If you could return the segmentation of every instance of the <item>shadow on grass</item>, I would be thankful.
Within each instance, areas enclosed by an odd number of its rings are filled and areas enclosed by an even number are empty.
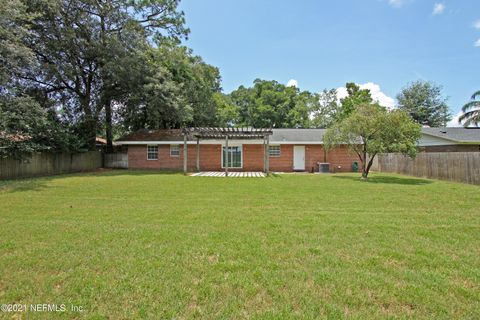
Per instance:
[[[24,177],[16,179],[0,180],[0,193],[10,193],[30,191],[40,191],[49,188],[58,188],[55,186],[49,185],[49,181],[67,179],[72,177],[91,178],[111,177],[122,176],[136,176],[161,175],[176,175],[183,174],[179,171],[142,170],[109,169],[100,169],[95,171],[90,171],[70,173],[58,174],[45,176],[45,175],[33,177]]]
[[[333,178],[346,180],[355,181],[362,183],[385,184],[413,185],[427,185],[432,183],[432,181],[424,179],[416,178],[399,177],[389,176],[374,176],[367,179],[361,179],[361,177],[353,176],[339,176],[335,175]]]
[[[279,174],[275,173],[270,173],[268,177],[273,178],[281,178],[283,177]]]
[[[45,178],[44,176],[40,178],[30,178],[26,179],[8,180],[0,182],[0,194],[5,193],[25,192],[28,191],[40,191],[50,187],[47,185],[47,181],[52,179],[51,177]]]

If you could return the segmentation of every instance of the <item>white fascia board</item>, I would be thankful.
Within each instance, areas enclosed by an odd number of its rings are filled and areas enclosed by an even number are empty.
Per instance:
[[[323,145],[323,141],[270,141],[269,144],[272,145]]]
[[[183,145],[185,141],[116,141],[115,143],[118,145],[172,145]],[[269,144],[272,145],[322,145],[324,141],[270,141]],[[233,145],[252,144],[263,144],[263,140],[229,140],[229,144]],[[200,140],[199,144],[212,145],[224,145],[226,140]],[[187,141],[187,145],[194,145],[198,142],[194,141]]]

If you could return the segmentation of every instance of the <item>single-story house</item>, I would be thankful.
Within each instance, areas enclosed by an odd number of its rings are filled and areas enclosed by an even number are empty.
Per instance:
[[[318,171],[318,162],[330,162],[330,171],[352,171],[353,162],[358,162],[358,157],[348,152],[347,147],[343,146],[325,153],[322,139],[326,129],[272,129],[268,139],[268,167],[270,171],[282,172],[305,171],[309,172]],[[125,147],[128,154],[128,168],[152,169],[182,170],[184,155],[184,136],[181,129],[171,129],[169,130],[141,130],[121,138],[116,143]],[[197,149],[199,170],[206,171],[219,171],[224,170],[226,162],[226,142],[223,137],[206,139],[199,139],[197,148],[197,139],[191,136],[187,140],[187,163],[188,171],[197,170]],[[265,141],[260,137],[246,140],[243,136],[237,137],[232,135],[228,141],[229,171],[265,171]]]
[[[204,128],[209,129],[210,135],[195,138],[195,134],[187,135],[181,129],[159,130],[141,130],[121,138],[115,143],[128,151],[128,168],[148,169],[181,170],[186,166],[187,170],[219,171],[224,170],[227,161],[226,157],[228,152],[229,171],[265,171],[267,157],[267,166],[270,171],[283,172],[303,171],[312,172],[319,170],[319,163],[330,163],[330,171],[339,172],[352,171],[355,162],[359,161],[358,156],[349,152],[346,146],[341,146],[333,150],[326,152],[323,145],[323,136],[327,129],[271,129],[269,135],[247,137],[243,135],[230,134],[229,140],[225,142],[224,135],[218,134],[218,137],[210,133],[226,129],[224,128]],[[480,141],[480,129],[452,128],[423,128],[419,146],[425,152],[479,151]],[[187,161],[184,162],[184,145],[187,145]],[[268,149],[264,139],[268,136]]]
[[[422,128],[422,136],[419,142],[420,151],[431,152],[480,152],[480,128],[445,127],[435,128],[426,128]]]

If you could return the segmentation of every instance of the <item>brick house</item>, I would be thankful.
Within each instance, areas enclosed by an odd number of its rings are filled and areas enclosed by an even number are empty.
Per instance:
[[[288,172],[299,171],[312,172],[320,170],[318,163],[326,162],[330,163],[330,172],[345,172],[352,171],[353,162],[358,162],[358,156],[348,152],[346,145],[326,152],[323,145],[323,136],[327,129],[272,129],[269,138],[268,152],[265,152],[263,139],[251,140],[233,139],[229,141],[228,148],[230,162],[229,171],[265,171],[265,154],[268,154],[268,166],[270,171],[281,172]],[[184,154],[183,149],[186,141],[187,149],[187,158],[186,165],[188,171],[200,170],[207,171],[222,171],[225,167],[225,159],[226,151],[224,139],[211,139],[198,141],[190,138],[185,141],[181,129],[170,130],[141,130],[121,138],[115,144],[127,149],[128,156],[128,167],[141,169],[184,170]],[[420,151],[429,152],[480,152],[480,129],[470,128],[422,128],[422,135],[418,143]],[[199,157],[197,165],[197,149]]]
[[[358,162],[358,157],[348,152],[347,147],[342,146],[325,153],[322,139],[326,129],[272,129],[268,147],[268,166],[270,171],[279,172],[291,172],[296,171],[313,172],[319,170],[319,162],[330,162],[330,172],[345,172],[352,171],[353,162]],[[184,137],[181,129],[173,129],[169,130],[141,130],[121,138],[115,143],[126,148],[128,155],[128,168],[144,169],[183,170],[184,156]],[[262,139],[252,140],[245,140],[232,138],[228,143],[230,171],[264,171],[264,145]],[[221,139],[199,140],[199,166],[201,171],[219,171],[224,170],[226,159],[225,141]],[[197,171],[197,141],[189,138],[186,142],[187,148],[187,163],[188,171]]]

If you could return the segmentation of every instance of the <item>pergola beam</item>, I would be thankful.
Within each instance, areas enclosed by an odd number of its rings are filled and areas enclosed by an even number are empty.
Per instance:
[[[228,177],[228,168],[230,164],[228,145],[229,139],[236,140],[234,139],[243,140],[263,140],[264,150],[264,170],[268,176],[269,170],[269,136],[273,134],[272,129],[266,128],[255,128],[249,127],[243,128],[233,128],[225,127],[227,128],[209,127],[193,127],[189,128],[184,128],[182,131],[184,138],[184,173],[186,174],[188,170],[187,140],[190,138],[195,138],[197,142],[196,155],[196,168],[198,172],[200,169],[200,161],[199,157],[200,149],[200,139],[209,140],[221,140],[225,139],[225,148],[226,146],[225,173]]]

